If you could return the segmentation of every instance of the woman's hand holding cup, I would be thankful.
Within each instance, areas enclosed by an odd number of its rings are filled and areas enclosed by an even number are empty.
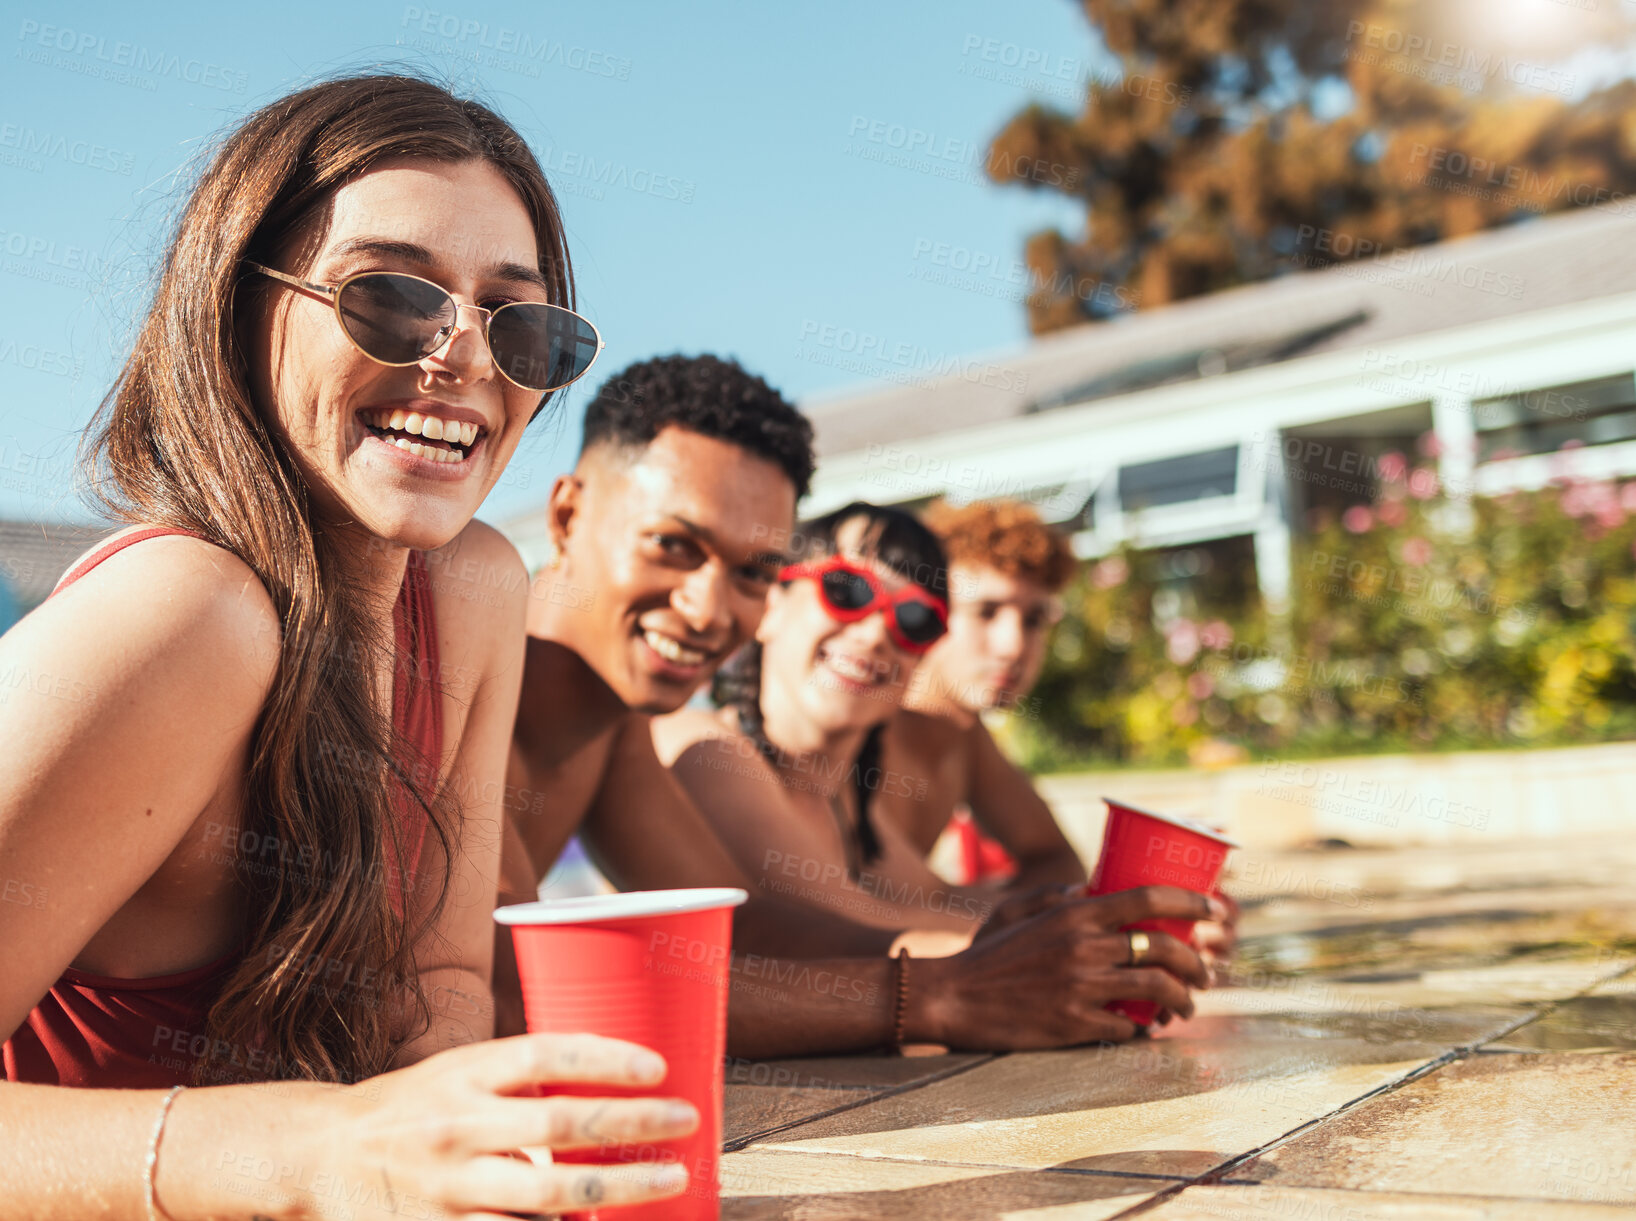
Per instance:
[[[516,1156],[520,1149],[582,1150],[602,1146],[641,1145],[686,1137],[699,1125],[696,1108],[680,1099],[535,1096],[537,1088],[566,1085],[658,1089],[666,1076],[667,1064],[655,1053],[631,1043],[592,1035],[530,1034],[451,1049],[411,1066],[323,1095],[342,1112],[318,1117],[295,1136],[294,1165],[312,1168],[291,1185],[311,1197],[307,1215],[323,1217],[344,1202],[355,1218],[433,1216],[489,1221],[506,1214],[535,1214],[664,1200],[679,1194],[687,1187],[686,1169],[674,1162],[544,1165]]]

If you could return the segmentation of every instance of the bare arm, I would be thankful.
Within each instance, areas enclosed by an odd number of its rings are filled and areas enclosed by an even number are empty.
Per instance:
[[[606,774],[584,827],[585,843],[599,866],[622,890],[700,886],[744,887],[752,898],[734,914],[735,948],[788,955],[885,953],[895,932],[792,902],[764,886],[723,843],[696,799],[657,758],[649,717],[632,715],[617,738]]]
[[[982,903],[937,878],[898,828],[879,818],[875,822],[884,852],[880,861],[864,868],[856,879],[850,878],[832,827],[816,828],[791,807],[786,788],[749,740],[722,727],[710,716],[693,710],[664,718],[665,754],[672,759],[671,772],[690,795],[718,837],[761,893],[790,898],[878,928],[944,930],[969,933],[987,915]]]
[[[1146,999],[1184,1017],[1194,1010],[1189,987],[1208,987],[1206,967],[1194,951],[1164,933],[1151,933],[1147,966],[1127,967],[1128,941],[1121,927],[1160,915],[1199,920],[1222,912],[1202,895],[1167,887],[1155,887],[1063,902],[949,957],[909,960],[904,1041],[978,1050],[1023,1050],[1127,1039],[1136,1032],[1131,1022],[1104,1009],[1110,999]],[[841,1053],[879,1047],[891,1039],[898,965],[886,960],[789,961],[745,956],[735,962],[728,1042],[732,1054],[754,1057]],[[800,1022],[780,1022],[763,1017],[796,1011]]]
[[[303,1221],[343,1215],[354,1221],[551,1213],[596,1201],[627,1203],[673,1196],[685,1185],[652,1163],[628,1167],[534,1165],[505,1156],[508,1150],[544,1146],[560,1149],[593,1147],[616,1135],[634,1143],[683,1137],[697,1125],[696,1115],[671,1116],[668,1100],[511,1097],[535,1085],[557,1082],[654,1088],[660,1072],[640,1067],[633,1045],[586,1035],[555,1035],[489,1042],[449,1051],[420,1064],[349,1086],[286,1082],[193,1089],[173,1100],[154,1180],[156,1202],[173,1221]],[[0,1087],[0,1175],[0,1221],[148,1221],[142,1168],[164,1093],[150,1090],[96,1090],[15,1084]]]
[[[1019,873],[1008,884],[1008,889],[1019,890],[1048,885],[1062,885],[1086,882],[1086,870],[1058,826],[1051,810],[1021,770],[1005,756],[986,728],[978,721],[967,734],[970,783],[967,798],[975,821],[1018,861]]]
[[[817,953],[868,955],[852,965],[880,972],[893,933],[850,923],[760,892],[721,845],[701,813],[656,756],[647,718],[632,715],[619,731],[582,832],[591,853],[603,871],[623,889],[726,886],[747,888],[751,898],[734,912],[735,981],[743,971],[744,955],[780,954],[793,959]],[[764,990],[764,980],[753,967],[747,988],[734,984],[730,1023],[751,1035],[751,1045],[794,1050],[822,1050],[871,1045],[868,1014],[850,1014],[860,1027],[851,1043],[832,1044],[838,1032],[820,1033],[817,1042],[804,1042],[802,1012],[786,1003],[783,993]],[[495,949],[496,1030],[503,1035],[519,1033],[525,1028],[521,993],[509,931],[501,930]],[[514,820],[508,820],[502,898],[512,902],[529,900],[550,862],[533,862]]]
[[[272,678],[275,652],[243,643],[277,638],[278,623],[270,600],[249,568],[225,552],[193,539],[165,537],[116,555],[0,637],[0,669],[40,676],[41,681],[17,684],[0,705],[0,729],[10,746],[8,767],[0,781],[0,856],[6,875],[50,896],[46,904],[0,904],[0,944],[7,946],[8,969],[0,974],[0,1034],[9,1037],[96,933],[121,911],[175,850],[243,755]],[[176,971],[199,964],[157,957],[153,964]],[[195,943],[172,951],[186,957],[204,946],[195,932]]]
[[[605,771],[580,833],[588,852],[603,872],[623,890],[655,889],[678,886],[749,886],[749,878],[715,835],[696,804],[655,755],[648,717],[629,713],[616,736]]]

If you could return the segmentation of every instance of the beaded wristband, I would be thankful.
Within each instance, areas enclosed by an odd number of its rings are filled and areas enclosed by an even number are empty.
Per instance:
[[[905,1025],[908,995],[908,964],[911,956],[907,947],[900,947],[896,957],[897,969],[897,985],[893,1016],[892,1043],[892,1050],[900,1054],[905,1038]]]
[[[149,1143],[143,1175],[143,1180],[148,1221],[174,1221],[157,1203],[155,1184],[155,1175],[161,1139],[172,1104],[179,1093],[186,1087],[179,1084],[171,1088],[162,1101],[158,1117]]]

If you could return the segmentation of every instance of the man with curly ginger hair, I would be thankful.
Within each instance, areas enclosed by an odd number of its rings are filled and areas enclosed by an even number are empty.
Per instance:
[[[1062,617],[1061,593],[1075,574],[1076,562],[1065,536],[1045,522],[1030,505],[995,500],[960,506],[936,503],[923,516],[949,554],[950,629],[920,663],[902,711],[888,724],[884,748],[885,765],[929,780],[913,799],[883,794],[879,808],[928,856],[955,814],[967,810],[979,828],[1008,852],[1018,869],[1005,888],[1014,892],[1037,891],[1045,903],[1086,882],[1086,869],[1061,832],[1051,810],[1023,772],[1001,752],[979,715],[990,710],[1032,711],[1026,700],[1041,671],[1052,628]],[[1201,922],[1195,941],[1206,961],[1225,961],[1236,943],[1236,903],[1219,895],[1233,917],[1225,923]]]
[[[1005,848],[1018,865],[1012,888],[1084,882],[1086,871],[1028,778],[1003,755],[979,715],[992,709],[1026,709],[1027,694],[1039,676],[1052,627],[1062,617],[1061,593],[1076,569],[1067,540],[1024,503],[998,501],[956,506],[941,502],[925,512],[926,523],[939,535],[949,556],[950,628],[917,668],[904,708],[886,730],[885,755],[889,765],[929,780],[916,799],[884,798],[881,815],[894,819],[923,853],[929,853],[958,810],[969,810],[980,828]]]

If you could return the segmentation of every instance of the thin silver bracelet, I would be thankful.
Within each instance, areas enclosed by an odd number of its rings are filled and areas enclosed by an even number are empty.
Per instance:
[[[171,1088],[162,1101],[158,1117],[149,1142],[143,1177],[147,1215],[149,1221],[174,1221],[157,1203],[155,1187],[155,1174],[161,1140],[171,1107],[175,1099],[186,1087],[178,1085]]]

